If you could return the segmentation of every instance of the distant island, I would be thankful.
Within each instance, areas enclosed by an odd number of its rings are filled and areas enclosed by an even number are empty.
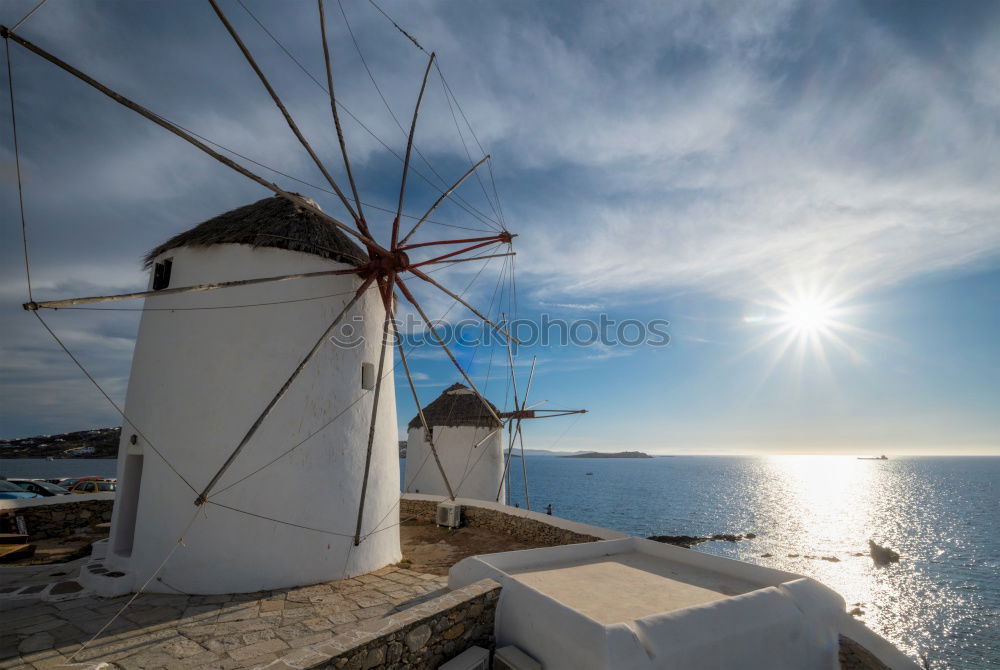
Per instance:
[[[654,458],[646,453],[635,451],[626,451],[624,452],[616,452],[612,453],[600,452],[588,452],[559,456],[562,458]]]

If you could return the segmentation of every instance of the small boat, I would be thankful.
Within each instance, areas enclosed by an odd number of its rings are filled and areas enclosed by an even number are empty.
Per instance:
[[[593,474],[593,472],[586,472],[588,473],[584,473],[588,476],[594,475]]]

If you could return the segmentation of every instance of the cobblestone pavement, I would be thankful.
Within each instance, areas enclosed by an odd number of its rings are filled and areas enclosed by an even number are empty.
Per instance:
[[[390,566],[360,577],[311,586],[249,594],[202,596],[143,594],[100,637],[79,654],[80,646],[109,621],[128,599],[87,596],[56,602],[32,600],[0,600],[0,669],[44,669],[71,664],[81,668],[107,663],[126,668],[202,668],[233,669],[260,666],[297,649],[355,629],[363,621],[398,612],[446,592],[447,577]]]

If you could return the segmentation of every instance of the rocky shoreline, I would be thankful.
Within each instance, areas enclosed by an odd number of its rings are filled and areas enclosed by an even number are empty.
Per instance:
[[[722,533],[709,536],[693,536],[681,535],[673,536],[669,535],[651,536],[647,538],[654,541],[689,548],[701,543],[711,541],[725,541],[734,543],[746,539],[753,539],[757,537],[755,533],[737,534]]]
[[[724,541],[733,543],[756,538],[756,534],[752,532],[742,534],[720,533],[709,536],[665,535],[650,536],[646,539],[690,549],[699,544],[712,541]],[[854,557],[870,556],[877,567],[884,567],[900,561],[900,553],[880,545],[868,539],[869,552],[855,552],[850,555]],[[833,563],[838,563],[842,560],[835,556],[829,556],[789,553],[787,558],[801,558],[809,560],[820,560]],[[760,558],[772,558],[775,554],[769,553],[760,554]]]

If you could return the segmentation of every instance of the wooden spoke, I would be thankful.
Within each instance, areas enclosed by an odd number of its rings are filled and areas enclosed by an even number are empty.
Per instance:
[[[433,456],[446,488],[450,499],[455,501],[455,494],[448,479],[440,459],[433,439],[433,435],[427,422],[413,382],[405,353],[402,339],[396,330],[396,325],[393,320],[393,329],[400,357],[414,401],[417,407],[418,414],[424,431],[424,434],[430,445],[431,452]]]
[[[455,251],[423,261],[409,265],[405,268],[412,271],[415,268],[430,264],[475,250],[480,248],[497,244],[497,240],[491,240],[489,241],[483,242]]]
[[[519,411],[523,409],[522,404],[519,400],[519,396],[516,378],[511,345],[509,338],[506,343],[506,348],[513,391],[514,406]],[[502,311],[501,315],[502,321],[506,327],[507,321],[506,313]]]
[[[524,444],[521,420],[519,419],[517,424],[516,431],[520,445],[523,479],[525,501],[526,507],[529,511],[531,510],[526,465],[525,459]]]
[[[25,310],[36,310],[40,308],[50,308],[54,309],[80,304],[101,303],[182,293],[207,291],[225,288],[316,277],[352,274],[357,274],[356,268],[339,270],[321,271],[233,281],[188,286],[105,296],[95,296],[46,301],[30,302],[23,305]]]
[[[355,305],[373,281],[370,277],[364,281],[355,295],[338,314],[297,366],[260,414],[237,446],[206,486],[196,500],[195,504],[201,506],[207,499],[208,495],[247,444],[253,437],[266,418],[282,398],[295,380],[306,366],[313,358],[351,308]]]
[[[517,344],[521,344],[518,340],[511,335],[506,329],[502,328],[480,312],[460,296],[451,291],[420,270],[410,267],[409,269],[414,275],[435,286],[454,299],[459,302],[492,327],[496,331],[501,333],[509,340]]]
[[[317,0],[327,80],[327,87],[331,105],[331,109],[345,168],[354,199],[357,212],[357,224],[362,233],[371,237],[364,215],[360,198],[352,171],[340,120],[335,94],[329,48],[326,30],[324,6],[324,0]]]
[[[504,482],[508,476],[510,461],[512,456],[515,431],[511,430],[514,425],[514,419],[510,419],[507,423],[508,437],[508,448],[500,483],[496,497],[496,501],[500,503],[500,498],[504,488]],[[508,488],[508,497],[509,495],[509,486]]]
[[[455,259],[439,260],[426,263],[428,265],[435,264],[445,264],[469,262],[473,261],[504,257],[515,256],[517,252],[509,252],[509,253],[482,255],[465,258]]]
[[[469,244],[477,242],[490,241],[501,243],[509,243],[515,235],[503,234],[498,234],[483,237],[460,239],[434,241],[408,245],[405,246],[401,244],[397,247],[401,250],[408,251],[429,246],[434,246],[458,244]]]
[[[390,336],[390,327],[392,319],[392,309],[386,309],[383,327],[383,338],[380,349],[376,386],[374,390],[372,410],[368,436],[366,458],[355,533],[354,538],[354,546],[359,546],[361,539],[361,532],[366,495],[370,472],[371,459],[376,429],[376,424],[384,370],[387,341]],[[395,275],[390,275],[390,279]]]
[[[398,240],[400,219],[403,208],[407,178],[415,131],[419,110],[426,86],[428,76],[436,55],[432,53],[426,67],[413,115],[406,148],[397,209],[392,228],[391,249],[396,249]]]
[[[459,372],[498,424],[502,425],[503,423],[490,404],[479,391],[474,383],[459,363],[429,318],[403,282],[400,277],[396,276],[395,281],[406,298],[414,307],[418,312],[435,338]]]
[[[530,416],[525,416],[521,418],[539,419],[550,418],[587,413],[588,411],[584,409],[581,410],[569,410],[565,411],[551,410],[536,410],[532,411]],[[551,414],[546,414],[539,417],[536,413],[541,411],[554,412]]]
[[[533,355],[527,384],[524,396],[523,402],[526,403],[533,381],[533,376],[535,369],[536,361],[536,357]],[[524,407],[521,408],[523,411]]]
[[[472,446],[475,449],[477,449],[499,431],[500,431],[502,427],[496,428]]]
[[[294,120],[246,46],[215,0],[208,0],[213,9],[243,54],[245,58],[258,77],[272,99],[283,115],[289,127],[335,192],[358,226],[360,231],[364,233],[361,227],[359,214],[353,208],[347,198],[301,132]]]
[[[517,432],[520,445],[525,501],[527,509],[530,511],[530,502],[524,447],[523,435],[521,423],[522,419],[518,417],[516,433]],[[536,361],[536,357],[533,356],[527,385],[526,387],[521,409],[523,413],[532,384]],[[513,374],[513,365],[511,368]]]
[[[417,230],[446,198],[482,165],[491,157],[488,154],[473,166],[458,180],[449,188],[441,194],[433,204],[417,222],[404,238],[399,242],[399,246],[404,246]]]
[[[89,85],[123,106],[135,112],[182,139],[231,169],[239,173],[299,207],[307,210],[334,226],[359,240],[367,246],[379,247],[373,240],[327,214],[301,196],[285,191],[273,183],[259,176],[225,156],[218,153],[188,133],[148,109],[111,89],[50,53],[0,25],[0,37],[8,38]]]
[[[515,409],[519,412],[522,408],[519,399],[511,346],[508,338],[506,345],[509,367],[513,389],[514,403]],[[497,494],[497,499],[498,503],[503,487],[503,483],[506,478],[513,449],[513,431],[509,436],[509,444],[508,451],[501,479],[501,484]],[[506,313],[502,313],[502,318],[504,325],[507,325]],[[514,420],[512,417],[508,423],[508,427],[513,425]]]

